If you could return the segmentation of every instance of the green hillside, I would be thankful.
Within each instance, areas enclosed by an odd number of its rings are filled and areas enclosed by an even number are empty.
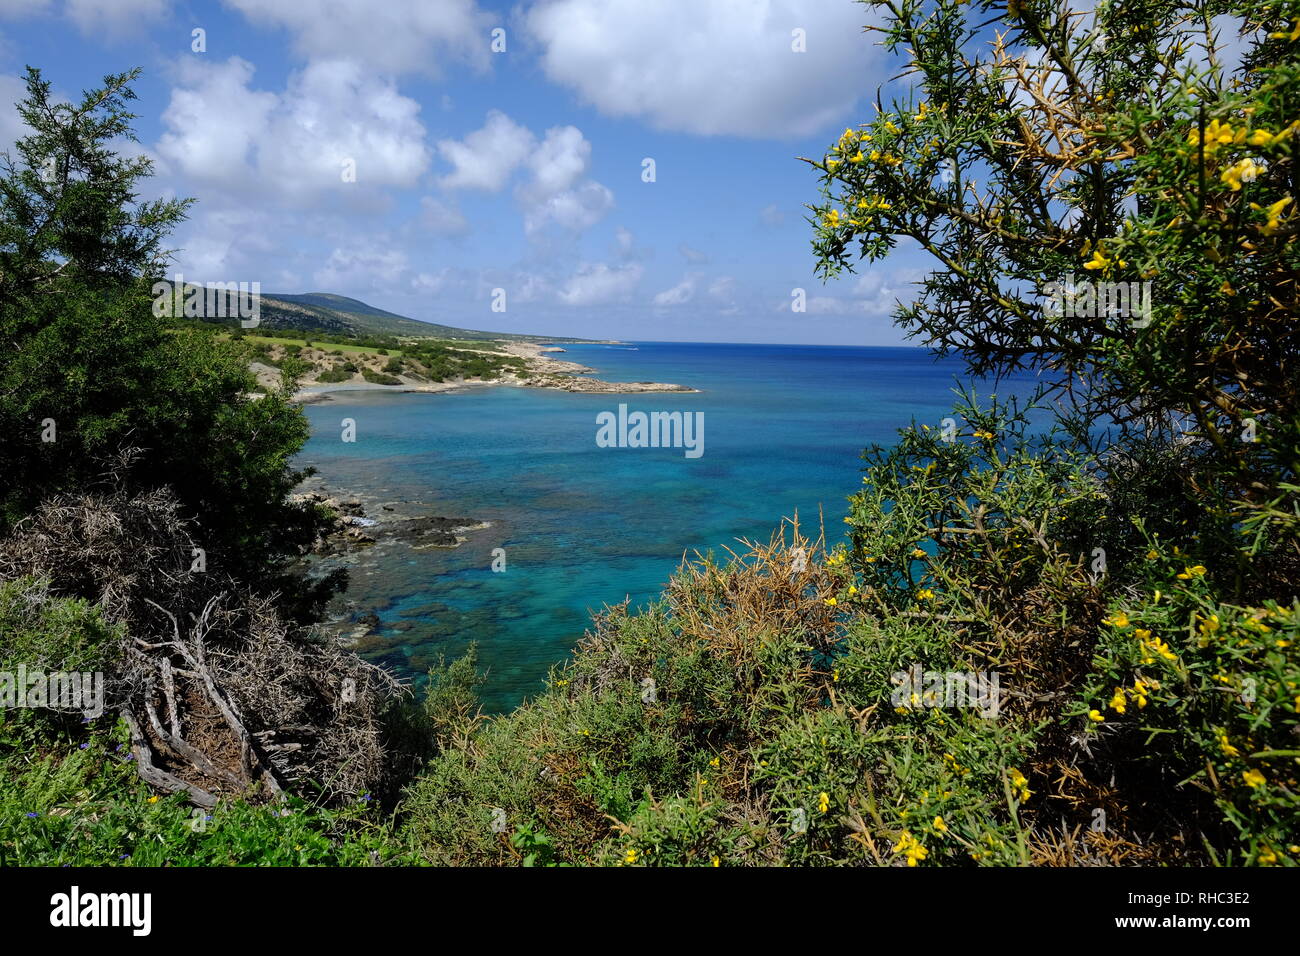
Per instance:
[[[417,320],[390,312],[353,298],[329,293],[314,292],[302,294],[263,293],[260,298],[260,330],[290,329],[339,335],[371,336],[426,337],[485,341],[560,342],[588,341],[574,338],[482,331]],[[225,303],[225,292],[217,292],[201,316],[210,321],[222,321],[222,316],[235,316],[235,303]],[[233,325],[234,319],[225,319]]]

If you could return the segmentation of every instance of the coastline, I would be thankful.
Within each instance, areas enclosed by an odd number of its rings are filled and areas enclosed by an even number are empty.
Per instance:
[[[367,382],[350,382],[303,385],[291,399],[298,404],[313,404],[332,400],[331,393],[353,391],[384,391],[406,393],[452,393],[480,387],[507,386],[596,394],[679,393],[699,393],[699,389],[671,383],[645,382],[609,382],[587,376],[598,370],[579,363],[551,357],[551,353],[564,353],[565,349],[538,343],[508,342],[501,345],[500,352],[525,360],[528,377],[524,379],[513,373],[506,373],[493,380],[474,379],[451,382],[405,382],[399,385],[386,385]]]

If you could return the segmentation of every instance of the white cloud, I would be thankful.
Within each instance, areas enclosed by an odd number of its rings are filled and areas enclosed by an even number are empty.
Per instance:
[[[10,75],[0,75],[0,151],[11,150],[17,139],[30,133],[30,129],[22,120],[14,104],[26,97],[26,85],[22,78]]]
[[[275,289],[294,290],[299,284],[299,277],[286,268],[284,250],[273,237],[277,224],[273,215],[264,211],[248,209],[217,209],[201,207],[200,219],[185,224],[174,268],[193,281],[260,281],[265,292]]]
[[[348,2],[344,0],[224,0],[256,24],[281,26],[289,30],[298,51],[313,59],[347,58],[362,61],[369,72],[395,73],[418,72],[437,74],[439,64],[447,60],[467,62],[479,67],[486,66],[492,18],[479,10],[473,0],[382,0],[378,2]]]
[[[460,140],[440,140],[438,150],[454,169],[440,179],[443,189],[478,189],[493,192],[503,189],[517,169],[527,173],[514,192],[523,210],[525,231],[531,237],[551,225],[577,235],[601,220],[614,205],[613,193],[604,185],[584,177],[590,165],[591,145],[577,127],[569,126],[550,128],[542,140],[500,111],[489,111],[484,126]]]
[[[400,94],[391,82],[368,75],[356,62],[337,60],[314,62],[290,77],[283,95],[251,89],[253,65],[235,56],[224,62],[210,64],[189,58],[182,60],[181,79],[162,118],[167,130],[158,141],[158,155],[175,169],[202,182],[220,183],[237,192],[272,192],[290,197],[310,195],[326,190],[414,185],[431,161],[424,128],[418,119],[419,103]],[[345,182],[343,172],[347,163],[355,164],[356,183]]]
[[[488,113],[485,124],[482,128],[467,135],[463,141],[449,139],[440,141],[437,145],[442,157],[453,166],[453,171],[439,180],[443,189],[476,189],[495,192],[503,188],[511,175],[535,147],[535,136],[525,127],[516,123],[500,111],[493,110]]]
[[[708,287],[708,295],[712,298],[725,303],[730,303],[734,297],[736,284],[735,278],[728,276],[716,278]]]
[[[268,116],[278,105],[278,96],[269,92],[258,92],[248,88],[254,71],[253,65],[236,56],[223,63],[206,69],[193,61],[184,61],[182,85],[175,88],[161,119],[167,128],[156,145],[159,155],[188,175],[200,180],[220,181],[250,176],[246,164],[252,159],[258,144],[267,134]]]
[[[616,247],[619,254],[624,257],[628,257],[632,254],[635,244],[635,237],[633,233],[624,226],[619,226],[615,232],[615,237]]]
[[[765,206],[759,213],[760,219],[764,225],[776,227],[784,224],[785,214],[775,203]]]
[[[159,19],[168,11],[169,0],[66,0],[65,13],[85,34],[94,35],[102,32],[117,35],[136,32],[149,22]]]
[[[696,133],[788,138],[812,134],[838,121],[854,106],[864,85],[865,67],[878,56],[862,28],[871,16],[863,5],[848,2],[785,0],[658,0],[654,3],[600,0],[540,0],[522,17],[526,30],[542,45],[541,67],[552,81],[574,89],[583,99],[609,115],[643,117],[658,128]],[[805,30],[806,53],[792,51],[792,31]]]
[[[699,277],[697,274],[688,274],[676,285],[655,295],[653,301],[655,306],[668,307],[685,304],[694,298]]]
[[[594,264],[583,264],[574,275],[569,278],[558,292],[558,298],[562,303],[572,306],[585,306],[603,304],[625,298],[636,288],[642,278],[643,268],[637,264],[612,268],[604,263]]]
[[[612,192],[602,184],[587,180],[576,188],[542,198],[525,201],[525,231],[530,235],[539,232],[549,224],[553,224],[566,231],[573,233],[580,233],[601,221],[614,204]]]
[[[312,276],[319,287],[329,290],[344,288],[352,289],[367,288],[390,291],[402,286],[417,287],[423,280],[412,271],[407,255],[403,250],[369,243],[365,243],[345,248],[339,247],[334,248],[325,263]]]

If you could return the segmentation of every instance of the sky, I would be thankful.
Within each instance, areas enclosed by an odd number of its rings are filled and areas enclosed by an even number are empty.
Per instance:
[[[908,248],[830,284],[815,277],[807,204],[818,200],[815,172],[796,157],[821,157],[843,128],[871,120],[875,93],[899,68],[863,29],[873,11],[852,0],[209,0],[0,0],[0,144],[11,144],[23,131],[10,105],[22,96],[24,66],[39,67],[61,97],[75,99],[106,75],[140,66],[135,145],[156,163],[143,196],[195,196],[189,219],[172,235],[176,268],[186,281],[259,282],[263,292],[328,292],[347,295],[409,317],[491,331],[634,340],[902,345],[889,315],[929,264]],[[804,289],[806,312],[791,309],[795,289]]]

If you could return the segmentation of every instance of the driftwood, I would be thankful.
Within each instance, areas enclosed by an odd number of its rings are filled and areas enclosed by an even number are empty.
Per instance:
[[[287,790],[311,780],[314,794],[342,800],[385,788],[391,770],[383,733],[386,708],[405,690],[391,675],[280,617],[273,594],[259,594],[234,576],[219,571],[219,557],[208,554],[208,571],[194,571],[191,558],[197,545],[174,497],[165,490],[134,496],[113,490],[103,494],[60,497],[47,502],[0,543],[0,581],[29,575],[49,580],[48,593],[94,600],[123,633],[119,664],[106,676],[110,705],[126,722],[139,775],[157,790],[186,793],[197,806],[212,807],[223,794],[258,800],[275,799]]]

